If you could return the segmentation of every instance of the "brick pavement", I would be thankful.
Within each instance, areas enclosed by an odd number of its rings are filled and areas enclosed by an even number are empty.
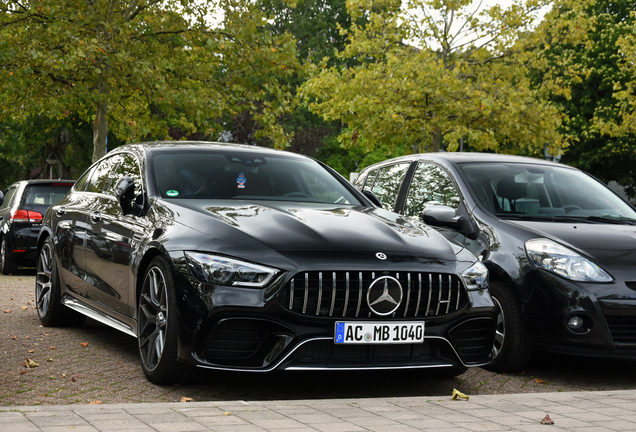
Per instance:
[[[422,431],[500,431],[549,432],[566,431],[589,432],[632,431],[636,428],[636,390],[628,391],[556,393],[472,396],[468,401],[461,400],[453,401],[449,396],[437,397],[417,397],[280,401],[236,401],[181,403],[19,407],[8,410],[0,410],[0,430],[15,432],[58,432],[62,431],[89,432],[133,431],[186,432],[210,431],[223,432],[354,432],[377,431],[403,432]],[[549,426],[541,424],[547,413],[555,424]]]

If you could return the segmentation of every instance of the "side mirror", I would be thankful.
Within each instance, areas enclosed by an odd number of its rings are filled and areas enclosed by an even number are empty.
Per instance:
[[[4,202],[4,195],[2,191],[0,191],[0,207]]]
[[[119,201],[124,214],[134,214],[138,215],[143,208],[144,207],[136,202],[135,185],[135,181],[129,177],[123,177],[118,180],[114,189],[115,196]]]
[[[451,228],[460,232],[470,239],[477,239],[479,232],[479,228],[473,219],[465,215],[458,215],[457,211],[451,207],[443,205],[430,205],[425,208],[421,214],[421,218],[426,224],[431,226]]]
[[[379,208],[382,208],[382,204],[378,197],[371,191],[369,190],[362,190],[363,196],[364,194],[366,198],[370,200],[373,205]]]

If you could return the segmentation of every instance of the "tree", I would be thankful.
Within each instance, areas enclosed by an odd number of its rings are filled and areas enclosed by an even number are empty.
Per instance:
[[[634,45],[636,26],[634,22],[634,0],[557,0],[533,36],[537,42],[536,56],[533,69],[536,85],[568,114],[562,125],[562,133],[569,136],[573,144],[564,155],[562,161],[586,170],[605,181],[614,180],[628,187],[628,195],[636,196],[636,128],[634,118],[636,75]]]
[[[168,137],[171,130],[178,130],[181,136],[200,131],[209,134],[218,133],[224,126],[218,121],[224,113],[251,112],[259,126],[259,134],[268,136],[273,145],[287,147],[289,139],[276,120],[290,110],[291,95],[280,79],[296,72],[297,65],[293,40],[286,35],[277,37],[259,31],[267,21],[247,0],[34,0],[19,2],[13,0],[0,6],[0,120],[16,119],[22,121],[32,115],[43,115],[55,119],[63,119],[73,113],[93,126],[93,161],[104,155],[109,130],[123,141]],[[218,26],[210,28],[209,17],[213,12],[222,13],[223,18]]]
[[[344,147],[361,146],[369,151],[384,145],[393,156],[405,144],[413,151],[437,151],[443,147],[456,151],[461,139],[473,149],[512,152],[526,146],[543,149],[544,143],[549,141],[557,147],[563,144],[562,137],[555,131],[561,119],[556,109],[538,97],[526,75],[522,46],[517,43],[517,36],[531,27],[534,11],[542,4],[537,1],[516,2],[506,11],[497,5],[481,11],[468,0],[410,0],[403,9],[400,0],[349,0],[348,5],[353,18],[364,15],[370,23],[364,27],[356,25],[346,33],[349,43],[339,55],[341,59],[356,60],[358,65],[346,67],[329,67],[324,63],[303,87],[303,94],[310,102],[310,109],[329,120],[342,120],[348,127],[339,137]]]

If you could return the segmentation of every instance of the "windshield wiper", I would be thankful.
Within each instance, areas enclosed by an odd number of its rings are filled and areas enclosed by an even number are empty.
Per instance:
[[[579,222],[598,223],[619,224],[636,225],[636,220],[628,218],[621,216],[617,217],[601,216],[569,216],[555,215],[554,218],[560,221],[572,221]]]

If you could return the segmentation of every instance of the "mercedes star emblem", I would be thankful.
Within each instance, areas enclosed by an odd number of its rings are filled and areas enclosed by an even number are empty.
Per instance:
[[[389,315],[397,310],[401,303],[403,294],[403,290],[398,280],[389,276],[384,276],[375,280],[370,286],[367,292],[367,300],[370,310],[377,315],[384,316]]]
[[[376,257],[381,260],[385,260],[387,259],[387,255],[383,253],[379,252],[377,254],[376,252]]]

